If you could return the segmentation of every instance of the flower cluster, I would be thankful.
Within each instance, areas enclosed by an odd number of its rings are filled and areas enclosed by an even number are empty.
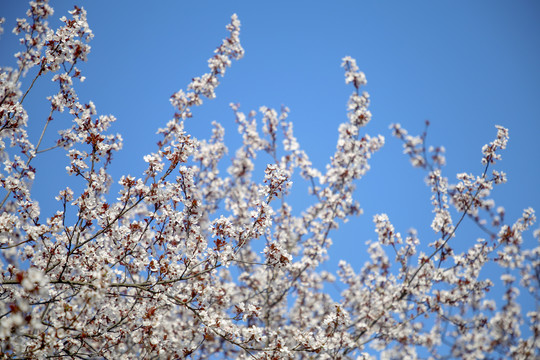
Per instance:
[[[426,171],[434,215],[427,241],[414,229],[400,234],[385,213],[373,216],[376,240],[365,243],[366,263],[358,269],[341,260],[337,276],[343,289],[337,297],[327,290],[337,277],[322,269],[335,232],[344,221],[363,213],[354,191],[357,183],[370,169],[372,156],[385,144],[382,135],[368,136],[363,128],[371,119],[365,76],[351,57],[344,57],[345,83],[353,85],[346,119],[338,128],[336,147],[325,170],[316,169],[294,135],[288,108],[276,110],[264,106],[245,115],[237,104],[230,104],[243,142],[226,167],[225,128],[214,121],[209,139],[196,139],[185,130],[184,122],[193,116],[191,108],[215,97],[219,78],[243,52],[239,37],[240,21],[233,14],[227,36],[208,62],[210,70],[170,97],[177,113],[159,132],[162,136],[154,151],[143,158],[146,168],[140,176],[121,176],[117,194],[108,195],[113,179],[108,168],[122,145],[122,136],[108,133],[116,118],[99,114],[93,102],[80,102],[72,79],[85,79],[75,64],[87,60],[92,36],[84,9],[76,7],[54,32],[45,21],[54,12],[45,0],[31,1],[27,19],[18,19],[14,33],[21,35],[22,51],[16,54],[17,69],[0,68],[0,146],[2,198],[0,216],[0,358],[67,358],[338,359],[411,358],[429,355],[432,359],[498,357],[523,359],[540,357],[539,309],[522,307],[523,299],[537,299],[540,292],[540,230],[532,247],[527,237],[537,218],[530,207],[513,224],[506,221],[505,210],[489,197],[493,186],[506,182],[505,172],[487,169],[499,160],[508,140],[508,130],[498,126],[497,139],[483,148],[483,171],[477,175],[460,172],[454,185],[443,174],[445,148],[425,145],[426,135],[412,136],[398,124],[391,125],[413,165]],[[40,180],[41,168],[33,168],[33,159],[52,149],[68,156],[66,186],[56,195],[57,212],[41,211],[31,184]],[[50,110],[38,142],[29,141],[24,100],[48,72],[59,91],[49,97]],[[62,111],[73,119],[56,137],[48,131],[48,123]],[[301,191],[303,184],[308,190],[304,209],[292,208],[291,193]],[[475,241],[461,231],[466,220],[488,235]],[[45,136],[53,139],[52,148],[42,149]],[[23,78],[35,66],[35,76],[27,81]],[[491,289],[502,289],[501,297]]]

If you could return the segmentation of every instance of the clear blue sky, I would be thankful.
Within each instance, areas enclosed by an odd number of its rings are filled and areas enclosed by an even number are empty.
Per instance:
[[[401,143],[390,136],[389,123],[399,122],[412,133],[421,133],[425,119],[430,119],[429,144],[446,146],[448,163],[444,171],[452,183],[457,172],[481,173],[481,146],[495,138],[495,124],[510,128],[510,141],[498,169],[508,173],[508,183],[497,188],[493,193],[498,205],[504,205],[511,223],[530,205],[540,212],[540,3],[535,1],[256,1],[157,1],[81,1],[51,1],[56,12],[51,20],[53,25],[76,4],[85,8],[95,36],[88,62],[81,66],[88,80],[77,86],[81,101],[93,100],[100,114],[113,114],[118,120],[112,131],[122,133],[125,147],[116,157],[113,169],[117,181],[122,173],[140,175],[144,167],[142,156],[152,151],[156,140],[155,131],[173,117],[174,110],[169,104],[169,96],[207,70],[207,60],[226,35],[225,27],[232,13],[237,13],[242,23],[241,39],[247,55],[229,69],[217,90],[217,98],[196,109],[188,127],[199,139],[209,135],[211,121],[217,120],[225,126],[232,157],[238,137],[229,103],[238,101],[245,112],[264,106],[279,108],[282,104],[290,107],[296,137],[318,167],[323,169],[335,147],[338,125],[346,120],[346,103],[353,87],[345,85],[341,59],[347,55],[354,57],[367,76],[373,120],[364,130],[371,135],[381,134],[386,137],[386,147],[373,157],[371,171],[358,185],[357,197],[366,213],[348,224],[332,236],[335,244],[330,256],[336,259],[344,258],[360,267],[364,260],[364,241],[377,238],[371,221],[374,214],[386,212],[398,231],[405,232],[410,226],[419,229],[422,240],[427,243],[435,240],[429,228],[432,218],[428,189],[424,184],[425,173],[411,167],[401,148]],[[59,151],[45,155],[33,164],[39,167],[35,191],[44,209],[56,210],[56,203],[48,204],[43,199],[55,196],[62,186],[67,159]],[[0,16],[7,18],[0,44],[0,64],[12,66],[16,39],[10,32],[16,17],[22,17],[27,7],[26,1],[2,0],[0,4]],[[46,118],[47,96],[51,93],[49,83],[37,83],[33,100],[27,104],[32,129],[36,132]],[[472,242],[477,234],[471,226],[465,226],[455,241]],[[333,270],[336,261],[326,265]]]

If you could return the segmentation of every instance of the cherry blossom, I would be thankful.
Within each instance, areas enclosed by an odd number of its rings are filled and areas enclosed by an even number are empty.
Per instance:
[[[372,166],[372,160],[387,140],[381,135],[368,135],[364,127],[372,118],[366,78],[352,57],[342,58],[346,85],[353,85],[345,120],[338,128],[335,150],[325,169],[316,169],[294,134],[288,108],[274,109],[264,106],[244,114],[237,103],[230,106],[243,144],[231,154],[225,143],[225,127],[214,121],[209,139],[197,139],[186,131],[185,122],[194,116],[192,108],[216,97],[221,79],[228,68],[245,54],[240,42],[240,20],[233,14],[226,28],[228,34],[208,61],[209,70],[170,97],[175,116],[156,131],[162,136],[155,149],[140,160],[147,166],[142,174],[113,178],[108,169],[124,139],[113,132],[115,116],[98,114],[98,103],[80,101],[74,79],[85,80],[76,64],[89,60],[91,33],[84,8],[76,7],[60,20],[62,25],[53,31],[45,20],[54,13],[46,0],[31,1],[26,18],[17,19],[14,33],[19,36],[22,50],[15,54],[16,68],[0,68],[0,146],[2,195],[0,218],[0,358],[108,358],[286,359],[503,358],[530,359],[540,357],[540,230],[534,230],[536,218],[533,208],[526,208],[513,223],[491,195],[494,187],[506,183],[507,174],[496,168],[509,141],[509,130],[499,126],[494,140],[483,147],[477,174],[462,172],[450,177],[444,172],[446,148],[425,143],[429,123],[421,135],[411,135],[399,123],[390,126],[413,166],[425,171],[433,212],[429,234],[421,238],[416,228],[401,232],[384,212],[373,216],[375,238],[365,243],[366,262],[361,267],[341,260],[336,275],[322,268],[342,223],[363,212],[354,189]],[[42,170],[31,160],[52,149],[66,154],[68,182],[54,197],[58,209],[51,214],[41,210],[32,187]],[[59,91],[48,98],[50,109],[38,141],[30,141],[25,99],[33,94],[32,87],[49,72]],[[62,112],[71,116],[71,123],[57,134],[51,134],[47,124]],[[312,200],[300,209],[292,207],[289,194],[305,187]],[[478,227],[484,237],[473,239],[462,230],[464,220]],[[330,293],[327,286],[338,282],[342,289],[338,297]],[[42,149],[42,139],[53,138],[54,147]],[[535,301],[536,308],[524,309],[522,299]],[[110,194],[113,183],[119,184],[117,193]]]

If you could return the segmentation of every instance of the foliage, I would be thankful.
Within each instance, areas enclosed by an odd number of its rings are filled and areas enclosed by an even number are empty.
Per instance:
[[[432,228],[437,238],[423,253],[415,230],[404,236],[396,231],[385,213],[373,217],[379,240],[367,244],[368,261],[358,270],[340,261],[339,280],[347,286],[337,301],[325,291],[325,283],[336,281],[335,276],[319,269],[331,244],[330,234],[345,220],[362,212],[354,197],[355,184],[369,169],[370,156],[384,145],[384,137],[365,135],[361,128],[370,121],[369,94],[360,90],[367,80],[352,58],[344,57],[345,80],[353,89],[348,104],[348,121],[340,125],[336,149],[325,171],[316,170],[294,136],[287,109],[260,108],[262,131],[257,130],[257,113],[244,114],[237,105],[232,105],[243,141],[225,174],[219,171],[226,151],[223,126],[215,122],[210,140],[197,140],[184,130],[184,122],[193,116],[191,109],[212,98],[228,66],[244,54],[239,38],[240,22],[234,14],[227,28],[229,34],[208,62],[210,70],[170,97],[177,113],[159,132],[162,137],[154,152],[144,157],[147,167],[142,177],[124,176],[115,202],[105,196],[114,180],[107,172],[115,152],[122,148],[122,136],[107,133],[115,117],[98,115],[94,103],[80,103],[73,80],[85,80],[76,65],[88,57],[91,34],[84,9],[76,7],[55,32],[49,28],[46,19],[54,12],[45,0],[32,2],[27,19],[18,19],[15,33],[21,36],[22,50],[16,54],[17,68],[0,68],[0,152],[4,168],[0,176],[3,190],[0,219],[0,358],[141,358],[368,359],[378,352],[381,358],[539,358],[540,350],[539,288],[540,284],[540,247],[524,247],[523,233],[535,222],[534,210],[528,208],[514,224],[505,223],[504,210],[489,199],[491,189],[507,180],[503,171],[491,170],[508,142],[508,130],[498,126],[496,139],[483,147],[482,174],[458,174],[456,185],[443,176],[444,148],[426,146],[426,133],[413,137],[397,123],[391,126],[414,166],[426,170],[434,214]],[[37,170],[31,166],[37,156],[51,150],[65,151],[71,164],[65,168],[80,191],[66,187],[56,197],[61,211],[45,216],[32,196],[31,185]],[[28,136],[28,117],[23,105],[35,82],[51,72],[59,91],[48,98],[51,107],[38,142],[33,143]],[[301,212],[287,204],[292,175],[296,173],[308,181],[313,203]],[[41,143],[53,118],[64,111],[74,118],[71,126],[59,132],[54,148],[41,149]],[[454,247],[463,220],[470,219],[487,234],[458,253]],[[253,182],[255,158],[264,151],[275,160],[266,166],[263,183]],[[504,269],[500,279],[487,279],[479,274],[490,265]],[[523,313],[517,295],[536,303],[536,311]],[[504,289],[502,299],[488,293],[495,286]],[[36,74],[31,81],[22,81],[27,73]],[[264,242],[262,254],[254,249]]]

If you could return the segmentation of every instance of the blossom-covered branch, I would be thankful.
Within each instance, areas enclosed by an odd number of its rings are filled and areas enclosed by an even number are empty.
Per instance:
[[[372,157],[385,144],[384,136],[365,134],[365,127],[372,119],[366,78],[352,57],[344,57],[345,83],[352,87],[343,124],[339,124],[335,150],[324,170],[316,169],[294,135],[288,108],[241,112],[239,104],[230,104],[243,142],[227,163],[224,126],[214,121],[209,139],[197,139],[185,130],[185,121],[194,121],[191,109],[215,97],[219,81],[233,61],[243,57],[239,18],[234,14],[226,28],[229,34],[208,61],[209,70],[170,97],[176,113],[158,132],[163,137],[142,160],[147,164],[142,174],[114,179],[108,170],[116,152],[122,149],[122,136],[109,132],[115,123],[114,115],[99,115],[96,104],[79,100],[73,80],[85,80],[77,64],[88,59],[92,34],[83,8],[76,7],[55,31],[49,28],[46,19],[54,13],[46,0],[32,1],[26,19],[18,19],[14,32],[21,37],[21,51],[15,54],[17,67],[0,69],[0,155],[3,163],[0,223],[0,358],[72,358],[329,359],[415,358],[428,354],[434,359],[495,357],[532,358],[540,356],[540,330],[538,308],[523,312],[521,298],[540,302],[540,231],[535,231],[536,245],[524,240],[537,218],[530,207],[513,223],[507,221],[504,209],[490,198],[493,187],[507,181],[505,172],[494,170],[509,139],[508,130],[498,126],[496,140],[483,147],[479,175],[460,173],[454,185],[443,174],[445,148],[426,145],[427,128],[421,136],[412,136],[397,123],[390,127],[414,165],[426,171],[434,214],[429,235],[422,240],[414,228],[402,235],[384,212],[373,217],[377,239],[366,243],[366,263],[360,269],[341,260],[337,275],[321,270],[340,224],[363,212],[354,189],[372,165]],[[48,150],[66,153],[66,186],[55,196],[57,212],[41,211],[31,184],[42,180],[33,160]],[[49,72],[59,91],[48,98],[51,110],[40,119],[44,125],[36,142],[30,141],[25,99],[33,95],[33,87]],[[57,135],[51,134],[47,124],[64,111],[73,120]],[[473,242],[463,230],[463,221],[475,223],[486,236]],[[304,208],[293,208],[289,194],[303,190],[311,199]],[[327,285],[340,280],[344,288],[339,296],[328,291]],[[54,146],[42,149],[42,139],[52,139]],[[109,196],[113,182],[118,182],[119,192]]]

